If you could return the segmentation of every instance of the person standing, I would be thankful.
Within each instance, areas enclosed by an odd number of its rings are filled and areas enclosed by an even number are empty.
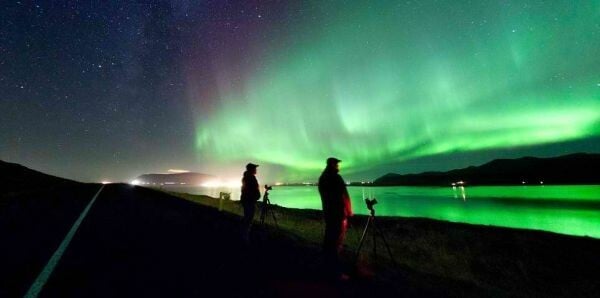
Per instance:
[[[245,242],[249,244],[250,236],[250,232],[256,208],[256,202],[259,200],[261,196],[258,182],[256,177],[258,165],[249,162],[246,166],[246,170],[243,174],[240,200],[242,205],[244,214],[242,221],[242,237]]]
[[[339,163],[342,161],[334,157],[331,157],[326,160],[326,166],[319,179],[318,189],[320,194],[324,216],[325,224],[325,231],[323,243],[323,252],[325,264],[329,274],[331,274],[337,279],[348,279],[347,275],[343,274],[339,258],[339,253],[341,252],[347,228],[347,218],[353,216],[350,199],[344,180],[339,174]]]

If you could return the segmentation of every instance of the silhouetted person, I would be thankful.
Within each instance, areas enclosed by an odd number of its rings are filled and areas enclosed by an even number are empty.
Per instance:
[[[347,227],[347,218],[353,215],[351,205],[350,198],[347,191],[345,182],[339,174],[339,163],[342,161],[333,157],[327,159],[327,164],[319,179],[319,183],[318,187],[321,198],[325,223],[325,232],[323,244],[323,251],[325,264],[329,274],[338,279],[347,279],[348,277],[342,273],[341,266],[339,259],[339,253],[341,252]]]
[[[243,207],[244,215],[242,221],[242,237],[245,242],[248,243],[250,238],[250,232],[256,208],[256,202],[259,200],[261,196],[258,182],[256,178],[257,169],[258,165],[249,162],[246,166],[246,170],[243,174],[240,200]]]

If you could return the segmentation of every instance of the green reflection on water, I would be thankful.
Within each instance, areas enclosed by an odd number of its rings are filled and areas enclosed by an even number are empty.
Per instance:
[[[356,214],[367,214],[368,212],[362,199],[364,191],[368,197],[370,193],[377,198],[379,203],[376,207],[378,215],[389,216],[424,217],[456,222],[542,230],[574,235],[584,235],[600,238],[600,186],[595,185],[589,186],[488,186],[460,188],[442,187],[382,187],[372,188],[348,187]],[[321,209],[321,204],[316,187],[276,187],[271,194],[271,202],[290,208]]]
[[[446,187],[349,187],[355,214],[368,214],[363,198],[363,190],[367,196],[375,196],[379,202],[376,206],[377,214],[383,216],[423,217],[456,222],[550,231],[559,233],[600,238],[600,185],[564,186],[548,185],[544,186],[487,186],[458,188]],[[288,208],[321,209],[321,204],[317,189],[313,186],[274,187],[270,196],[271,202]],[[239,189],[184,188],[180,187],[172,190],[218,197],[220,191],[231,191],[233,200],[239,198]]]

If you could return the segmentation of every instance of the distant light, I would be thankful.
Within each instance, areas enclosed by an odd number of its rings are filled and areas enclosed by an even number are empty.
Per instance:
[[[205,187],[210,188],[218,187],[219,183],[218,181],[214,180],[210,181],[208,181],[201,184],[200,185],[201,187]]]
[[[213,180],[200,184],[201,187],[214,188],[222,188],[220,187],[229,188],[234,188],[241,187],[241,181],[237,180],[221,181],[223,180]]]
[[[168,172],[171,173],[187,173],[191,171],[180,169],[169,169]]]
[[[109,184],[113,182],[107,181],[101,181],[102,184]]]
[[[541,182],[539,183],[543,185],[545,183],[543,181],[539,181]]]
[[[523,181],[522,180],[522,184],[525,184],[527,182]]]
[[[280,186],[284,184],[281,182],[276,182],[275,184],[276,186]]]
[[[242,185],[241,181],[236,179],[237,180],[231,180],[224,183],[224,186],[232,188],[241,187]]]
[[[134,180],[129,183],[132,185],[140,185],[140,181],[137,179]]]

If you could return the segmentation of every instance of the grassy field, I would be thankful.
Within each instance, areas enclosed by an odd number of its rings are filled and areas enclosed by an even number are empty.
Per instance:
[[[389,258],[382,241],[377,242],[377,255],[373,254],[372,237],[368,237],[359,259],[358,266],[353,267],[358,241],[368,217],[356,216],[351,219],[345,245],[344,261],[352,268],[357,268],[358,275],[369,276],[388,284],[408,284],[412,287],[428,289],[435,293],[475,296],[483,294],[497,296],[530,295],[559,296],[599,296],[600,284],[597,279],[600,274],[600,240],[586,237],[569,236],[545,232],[463,224],[416,218],[385,217],[377,218],[377,225],[385,233],[397,266]],[[293,209],[273,206],[280,232],[293,236],[305,245],[318,247],[322,240],[324,226],[321,211]],[[203,205],[219,208],[224,212],[241,215],[242,211],[239,202],[216,199],[204,196],[176,193],[168,193],[174,196]],[[269,217],[266,222],[273,228],[273,220]],[[259,219],[260,207],[254,220]]]

